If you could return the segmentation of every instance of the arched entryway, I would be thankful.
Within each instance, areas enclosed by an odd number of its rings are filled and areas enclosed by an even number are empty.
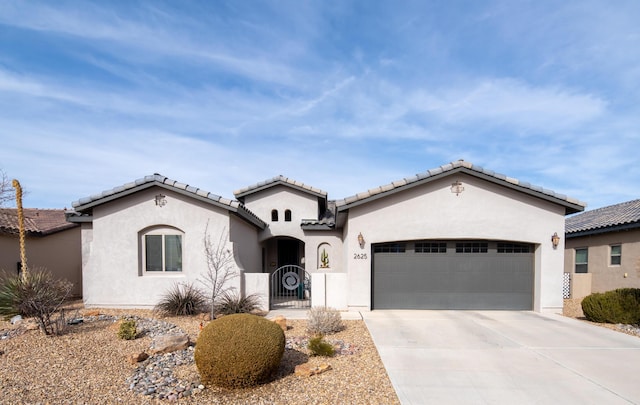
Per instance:
[[[310,307],[311,290],[310,287],[310,276],[305,270],[305,266],[304,253],[305,249],[303,241],[289,237],[276,237],[267,242],[267,255],[269,259],[270,271],[271,275],[270,280],[270,306],[272,309],[279,308],[305,308]]]

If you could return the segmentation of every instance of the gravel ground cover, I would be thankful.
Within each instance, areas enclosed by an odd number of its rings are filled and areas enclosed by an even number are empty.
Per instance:
[[[117,339],[117,319],[126,315],[158,320],[173,325],[189,334],[192,341],[196,341],[200,328],[200,317],[172,317],[158,318],[152,311],[99,309],[101,316],[85,316],[86,321],[69,327],[63,336],[49,337],[36,330],[25,331],[0,321],[0,404],[145,404],[172,403],[173,401],[139,393],[130,389],[132,378],[141,367],[146,367],[154,362],[164,361],[154,356],[142,363],[131,365],[127,359],[131,354],[150,350],[153,332],[131,341]],[[341,353],[331,358],[311,357],[304,346],[306,335],[306,320],[288,320],[287,346],[278,374],[272,382],[253,388],[237,390],[227,390],[211,386],[195,390],[178,399],[178,403],[209,404],[398,404],[398,400],[373,343],[363,321],[344,321],[346,329],[327,338],[339,346]],[[161,363],[166,375],[192,387],[198,387],[200,383],[196,367],[189,358],[189,352],[185,351],[177,362]],[[311,365],[330,364],[332,369],[322,374],[309,377],[299,377],[294,374],[295,366],[308,361]],[[76,307],[76,316],[83,316],[90,311]]]
[[[591,323],[598,326],[610,329],[630,335],[640,337],[640,325],[614,324],[598,323],[587,321],[584,316],[581,305],[582,299],[564,299],[563,315]]]

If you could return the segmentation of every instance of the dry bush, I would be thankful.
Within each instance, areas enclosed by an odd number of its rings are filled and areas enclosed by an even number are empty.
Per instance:
[[[308,318],[307,331],[312,335],[326,335],[336,333],[344,329],[341,317],[340,312],[333,308],[327,307],[313,307],[308,313]]]

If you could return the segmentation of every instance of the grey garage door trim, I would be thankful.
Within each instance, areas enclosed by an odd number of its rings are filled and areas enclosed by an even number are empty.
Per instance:
[[[454,241],[413,241],[376,244],[372,245],[372,309],[476,309],[531,310],[533,306],[534,250],[533,245],[507,241],[460,240]]]

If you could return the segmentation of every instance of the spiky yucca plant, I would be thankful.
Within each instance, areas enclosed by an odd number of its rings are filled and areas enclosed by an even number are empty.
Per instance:
[[[207,300],[203,293],[191,283],[189,284],[181,284],[177,283],[161,297],[161,301],[157,304],[155,309],[159,312],[166,315],[184,316],[193,315],[206,311],[207,307]]]
[[[26,317],[35,317],[42,331],[47,335],[56,334],[56,324],[52,321],[52,317],[68,297],[72,288],[72,283],[65,280],[54,278],[48,270],[41,268],[25,273],[20,276],[6,276],[0,277],[4,280],[0,285],[0,315],[7,317],[19,314]]]
[[[260,309],[260,296],[256,294],[250,294],[246,296],[242,296],[234,292],[224,292],[219,298],[218,302],[215,307],[215,315],[227,315],[241,313],[252,313]]]

